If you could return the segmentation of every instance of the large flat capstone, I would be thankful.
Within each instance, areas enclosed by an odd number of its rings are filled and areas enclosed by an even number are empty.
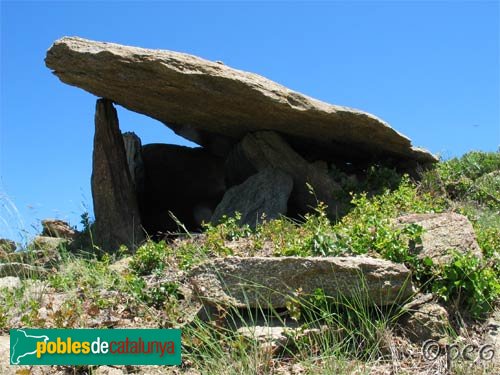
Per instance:
[[[345,158],[362,159],[387,158],[424,164],[436,161],[435,157],[425,150],[413,147],[409,139],[392,128],[384,121],[368,113],[346,107],[328,104],[296,92],[258,75],[234,69],[219,63],[209,61],[187,54],[163,50],[154,50],[124,46],[116,44],[93,41],[75,37],[64,37],[54,43],[48,51],[45,62],[64,83],[79,87],[97,96],[107,98],[133,111],[147,115],[164,123],[180,135],[222,155],[227,153],[231,146],[250,132],[262,130],[273,130],[280,133],[293,145],[300,145],[303,151]]]
[[[188,277],[199,298],[207,304],[241,307],[274,308],[285,308],[288,300],[298,291],[304,296],[313,294],[320,287],[327,296],[335,298],[361,299],[365,298],[380,306],[389,305],[399,301],[403,301],[413,293],[410,271],[403,265],[380,259],[364,257],[238,257],[233,256],[211,260],[193,269]]]

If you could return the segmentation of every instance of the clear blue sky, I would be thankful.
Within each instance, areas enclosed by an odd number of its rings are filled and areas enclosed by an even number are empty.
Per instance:
[[[446,157],[458,156],[470,150],[496,151],[500,143],[500,125],[499,2],[418,1],[364,2],[189,3],[157,2],[1,2],[0,237],[23,239],[32,236],[40,227],[40,220],[49,217],[63,218],[76,226],[82,211],[92,208],[90,185],[94,106],[96,98],[82,90],[62,84],[44,65],[45,52],[55,40],[63,36],[76,36],[131,45],[185,52],[213,60],[221,60],[231,67],[258,73],[293,89],[327,102],[361,109],[375,114],[412,139],[414,144]],[[118,107],[122,131],[135,131],[145,143],[158,142],[187,144],[160,123]]]

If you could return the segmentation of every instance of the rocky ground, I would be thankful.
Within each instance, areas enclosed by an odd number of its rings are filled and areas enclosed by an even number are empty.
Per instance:
[[[404,178],[397,186],[380,194],[354,195],[349,213],[336,223],[330,220],[321,204],[300,223],[285,218],[265,219],[254,228],[240,223],[238,218],[223,217],[219,225],[206,225],[202,233],[185,233],[167,237],[168,241],[147,241],[134,252],[122,246],[118,252],[110,253],[92,245],[91,224],[81,232],[58,220],[43,221],[41,234],[19,252],[18,245],[6,240],[0,241],[0,374],[203,374],[207,373],[280,374],[493,374],[500,372],[500,295],[499,270],[500,230],[496,187],[481,193],[478,175],[468,181],[463,172],[457,183],[450,170],[470,164],[465,158],[440,164],[438,171],[427,172],[418,183]],[[182,328],[182,367],[135,366],[65,367],[15,367],[9,365],[9,329],[22,327],[53,328]],[[481,175],[491,174],[489,166]]]

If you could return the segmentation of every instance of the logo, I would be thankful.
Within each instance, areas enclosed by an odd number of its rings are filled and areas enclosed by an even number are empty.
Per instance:
[[[10,365],[181,365],[181,333],[179,329],[16,329],[10,331]]]
[[[425,360],[430,361],[434,361],[441,356],[446,356],[448,361],[452,361],[456,359],[459,359],[476,362],[479,360],[484,361],[491,361],[495,355],[495,351],[493,345],[484,345],[478,346],[473,344],[469,344],[461,347],[457,344],[452,344],[440,345],[438,341],[437,341],[431,339],[424,342],[422,348],[422,353]]]

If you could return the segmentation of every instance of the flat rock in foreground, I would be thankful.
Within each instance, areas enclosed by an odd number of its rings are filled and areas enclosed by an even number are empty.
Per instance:
[[[413,290],[410,278],[410,271],[403,265],[380,259],[364,257],[226,257],[212,260],[193,269],[189,275],[191,283],[198,296],[204,303],[216,305],[218,304],[239,307],[284,308],[288,299],[300,288],[304,295],[311,294],[318,288],[322,288],[327,296],[353,298],[367,297],[379,306],[389,305],[408,298]]]
[[[133,111],[147,115],[164,123],[182,136],[219,153],[224,153],[247,133],[262,130],[273,130],[285,135],[292,144],[302,147],[305,153],[327,153],[346,158],[367,159],[391,157],[397,160],[427,163],[436,161],[435,157],[425,150],[412,147],[410,140],[373,115],[354,109],[325,103],[296,92],[258,75],[234,69],[219,63],[211,62],[191,55],[163,50],[152,50],[94,41],[73,37],[65,37],[56,41],[47,52],[46,65],[65,83],[79,87],[99,97],[105,97]]]

